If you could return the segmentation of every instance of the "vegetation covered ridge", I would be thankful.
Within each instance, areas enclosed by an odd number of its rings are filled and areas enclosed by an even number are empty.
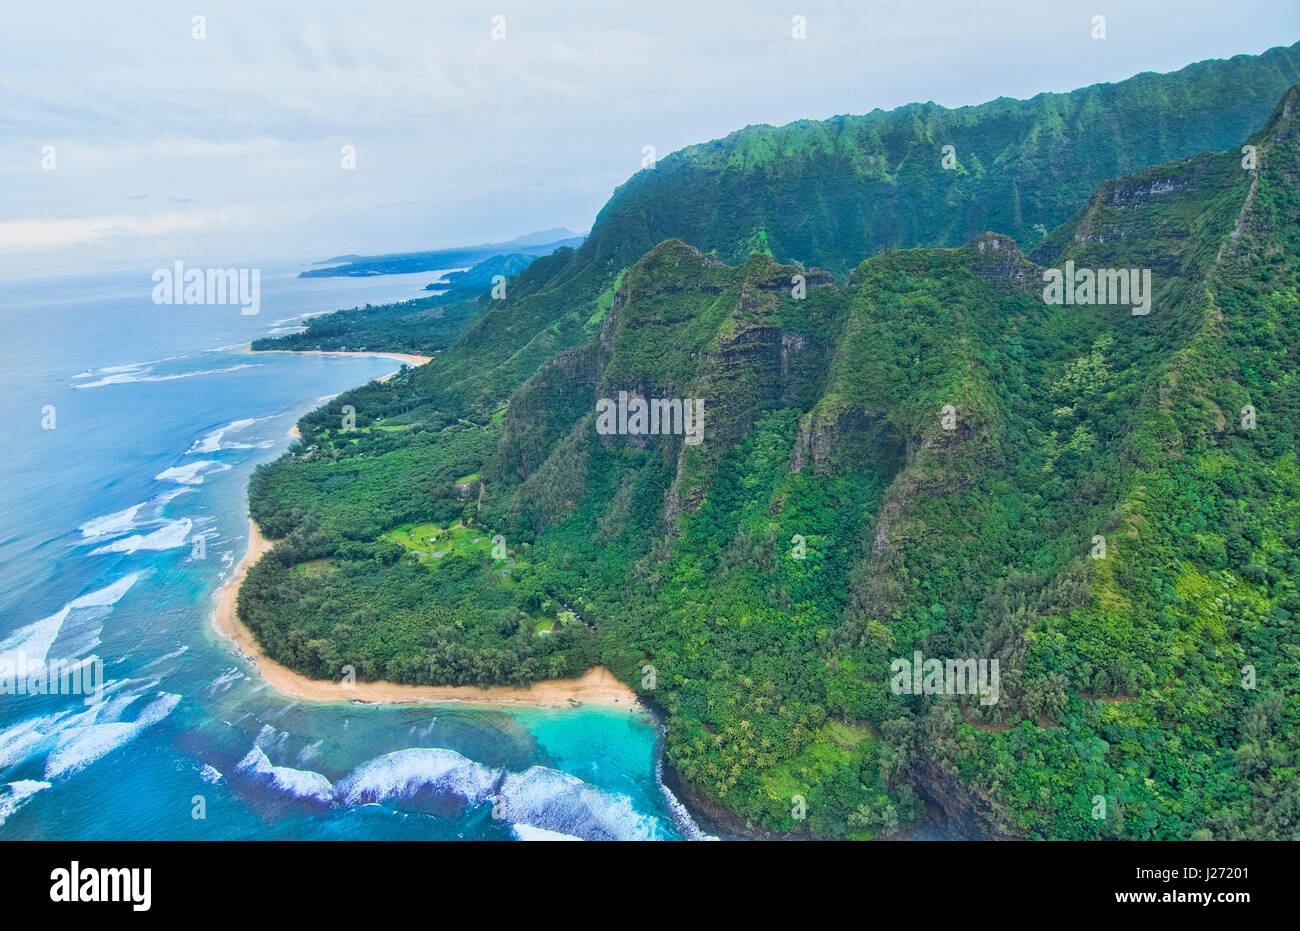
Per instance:
[[[761,254],[731,263],[670,237],[608,275],[577,258],[588,248],[535,260],[440,359],[348,394],[302,419],[302,439],[283,460],[258,470],[249,489],[252,514],[269,534],[287,538],[247,576],[239,613],[274,659],[310,675],[333,676],[347,663],[367,678],[434,684],[517,683],[576,674],[601,662],[664,711],[668,761],[694,793],[769,831],[861,838],[890,834],[921,815],[922,797],[938,802],[966,833],[1031,837],[1296,837],[1299,699],[1296,695],[1300,473],[1296,469],[1300,173],[1299,90],[1291,88],[1261,130],[1219,154],[1195,153],[1100,184],[1027,258],[1013,236],[983,233],[960,245],[886,252],[857,263],[847,280]],[[691,445],[680,433],[602,433],[595,420],[599,400],[702,399],[705,440]],[[997,661],[998,696],[899,689],[895,663],[917,656]],[[1097,300],[1096,282],[1106,272],[1150,272],[1149,308]],[[1090,271],[1095,287],[1045,301],[1045,271]],[[440,558],[406,544],[419,527],[466,530]],[[342,404],[354,405],[357,429],[341,429]]]

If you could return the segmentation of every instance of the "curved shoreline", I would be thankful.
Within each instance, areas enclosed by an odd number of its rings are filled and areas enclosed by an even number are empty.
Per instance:
[[[366,703],[419,703],[449,702],[529,705],[543,707],[574,707],[587,703],[626,709],[638,708],[638,695],[602,667],[595,667],[578,679],[541,681],[529,687],[421,686],[382,682],[358,682],[349,687],[337,682],[308,678],[266,657],[253,635],[237,616],[237,596],[248,568],[273,547],[275,542],[265,538],[250,518],[248,550],[214,595],[217,603],[211,616],[211,624],[216,632],[233,643],[236,652],[250,660],[261,678],[278,691],[292,697],[319,702],[359,701]]]
[[[333,351],[323,350],[254,350],[250,346],[244,351],[251,354],[282,354],[336,356],[364,356],[395,359],[403,362],[413,367],[421,366],[431,361],[433,357],[394,352],[337,350]],[[395,371],[382,377],[379,381],[387,381],[398,373]]]

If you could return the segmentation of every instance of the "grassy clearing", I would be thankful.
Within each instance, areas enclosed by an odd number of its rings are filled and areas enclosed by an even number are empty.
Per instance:
[[[421,563],[434,564],[440,559],[453,554],[490,559],[493,546],[491,534],[482,529],[465,527],[459,524],[445,529],[434,523],[403,525],[384,534],[381,539],[399,544],[420,555]]]
[[[556,628],[557,623],[554,618],[546,617],[541,617],[536,620],[534,624],[534,633],[539,636],[553,632]]]
[[[293,571],[298,574],[314,578],[318,578],[327,574],[333,565],[333,561],[328,558],[317,558],[298,564],[293,567]]]
[[[436,566],[444,559],[453,555],[490,561],[496,570],[509,570],[501,580],[507,584],[513,584],[512,574],[525,567],[528,563],[518,558],[514,550],[507,549],[507,558],[493,558],[493,533],[489,530],[464,526],[460,522],[446,529],[435,523],[403,524],[383,534],[381,540],[399,544],[413,553],[421,564],[432,567]]]
[[[864,742],[871,739],[872,735],[866,727],[847,724],[834,720],[828,720],[821,729],[821,734],[837,746],[846,750],[855,749]]]

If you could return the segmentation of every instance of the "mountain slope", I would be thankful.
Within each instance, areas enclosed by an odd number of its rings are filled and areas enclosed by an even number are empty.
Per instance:
[[[781,127],[752,126],[720,140],[688,147],[643,170],[615,192],[579,253],[594,262],[618,268],[664,239],[677,237],[733,263],[766,248],[780,261],[797,261],[830,269],[839,279],[862,258],[892,248],[959,244],[988,229],[1009,235],[1026,249],[1067,218],[1101,181],[1199,152],[1224,150],[1261,126],[1285,90],[1300,79],[1300,45],[1272,49],[1262,55],[1201,62],[1169,74],[1145,73],[1123,81],[1022,100],[1005,98],[953,110],[929,103],[817,122],[804,120]],[[955,167],[946,171],[941,160],[944,145],[954,146]]]
[[[866,257],[845,282],[758,254],[733,265],[670,238],[620,269],[587,317],[576,302],[606,280],[582,251],[535,261],[439,362],[347,396],[303,420],[304,441],[287,459],[259,471],[250,490],[254,518],[286,542],[251,572],[239,609],[273,657],[320,676],[343,664],[404,682],[524,681],[602,661],[664,711],[667,757],[695,798],[771,831],[854,837],[887,835],[920,815],[922,796],[940,804],[963,832],[1028,837],[1298,837],[1300,699],[1295,692],[1300,528],[1296,364],[1300,351],[1300,89],[1292,88],[1253,137],[1257,168],[1243,168],[1239,139],[1220,155],[1194,154],[1102,184],[1027,258],[1010,236],[984,232],[959,247],[912,249]],[[703,400],[705,441],[599,432],[597,401],[622,396]],[[969,694],[898,694],[891,664],[920,650],[925,657],[996,660],[1002,673],[995,702]],[[1151,272],[1149,314],[1125,304],[1046,302],[1043,273],[1062,268]],[[501,536],[508,558],[469,550],[447,563],[410,554],[408,524],[456,522],[483,541]],[[356,404],[358,432],[339,432],[337,403]]]
[[[755,126],[667,156],[616,190],[581,247],[557,251],[510,280],[502,300],[480,300],[478,317],[456,347],[419,372],[395,404],[453,409],[458,417],[489,414],[543,363],[590,340],[609,308],[618,278],[659,242],[676,238],[735,265],[754,252],[769,252],[780,262],[827,269],[840,280],[864,258],[889,249],[960,244],[987,230],[1009,235],[1027,250],[1080,207],[1101,182],[1156,164],[1226,148],[1261,126],[1282,94],[1300,79],[1299,43],[1257,55],[1201,62],[1169,74],[1142,74],[1127,80],[1022,101],[1005,98],[953,111],[930,103],[781,127]],[[942,146],[955,146],[955,168],[943,168]]]

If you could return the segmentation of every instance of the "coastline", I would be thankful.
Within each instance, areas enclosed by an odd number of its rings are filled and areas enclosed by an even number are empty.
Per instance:
[[[250,345],[245,351],[250,354],[285,354],[335,356],[366,356],[382,358],[389,358],[401,361],[412,367],[418,367],[431,361],[433,357],[394,352],[338,350],[334,351],[322,350],[253,350]],[[380,381],[387,381],[398,373],[395,371],[381,378]]]
[[[365,703],[424,703],[447,702],[528,705],[542,707],[576,707],[580,704],[593,704],[629,710],[639,706],[638,696],[603,667],[595,667],[578,679],[540,681],[529,687],[421,686],[382,682],[358,682],[348,688],[338,682],[310,679],[266,657],[253,635],[237,616],[237,596],[248,568],[273,547],[275,542],[265,538],[250,518],[248,550],[214,595],[216,602],[210,621],[215,631],[233,644],[236,652],[252,661],[259,676],[279,692],[293,697],[316,702],[359,701]]]

